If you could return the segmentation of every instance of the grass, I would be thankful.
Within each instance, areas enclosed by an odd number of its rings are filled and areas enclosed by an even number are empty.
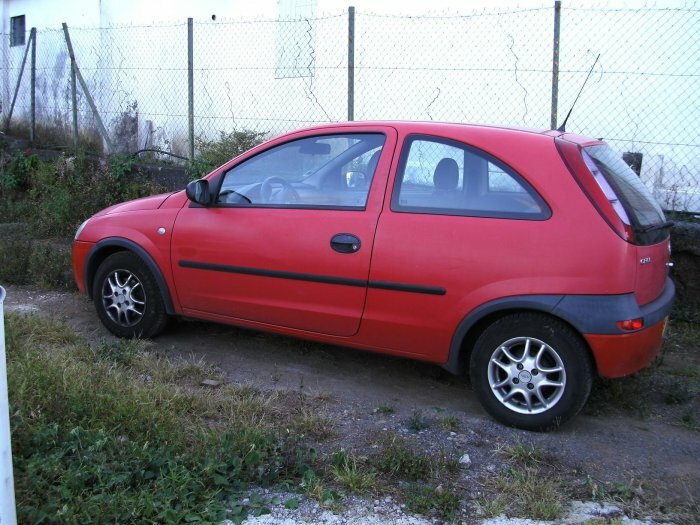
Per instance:
[[[564,502],[568,500],[564,482],[560,480],[553,459],[548,458],[543,448],[517,440],[513,443],[495,448],[495,453],[506,459],[507,463],[496,476],[488,477],[484,482],[490,493],[489,497],[483,497],[477,500],[477,507],[482,517],[493,517],[504,514],[543,520],[555,520],[561,517],[564,509]]]
[[[421,410],[414,410],[412,414],[406,422],[406,427],[414,432],[419,432],[426,429],[430,428],[431,424],[430,420],[425,416]]]
[[[458,417],[453,415],[448,415],[440,418],[438,421],[440,428],[446,431],[455,432],[460,428],[460,421]]]
[[[416,483],[405,485],[407,508],[412,512],[425,515],[434,514],[451,523],[455,518],[460,505],[460,500],[457,494],[451,490],[446,490],[440,485],[436,486],[431,484],[420,484]]]
[[[559,480],[550,473],[536,467],[512,466],[504,469],[497,476],[487,479],[486,483],[489,488],[496,492],[501,502],[507,502],[506,511],[514,515],[543,520],[557,520],[562,514],[566,498]],[[491,499],[490,507],[492,512],[496,506]],[[482,507],[489,508],[489,503],[485,503]]]
[[[9,386],[18,511],[20,522],[58,521],[69,522],[183,522],[195,519],[216,524],[226,517],[229,504],[249,483],[265,487],[282,479],[301,479],[309,467],[309,450],[289,430],[288,420],[277,399],[246,388],[203,389],[197,386],[201,377],[216,372],[202,363],[191,360],[171,361],[150,352],[146,342],[128,341],[93,346],[81,339],[63,324],[42,318],[9,313],[6,318]]]
[[[336,482],[346,489],[359,494],[367,493],[376,487],[377,477],[376,472],[367,468],[358,458],[342,451],[335,454],[333,458],[331,470],[333,476]]]

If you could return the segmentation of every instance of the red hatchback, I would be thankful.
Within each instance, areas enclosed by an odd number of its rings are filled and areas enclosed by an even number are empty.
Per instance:
[[[525,429],[554,428],[577,413],[587,401],[594,373],[608,378],[628,375],[649,364],[658,351],[675,290],[668,276],[670,223],[639,179],[603,141],[563,133],[444,123],[379,122],[327,125],[290,133],[259,145],[178,192],[131,201],[99,212],[79,227],[73,247],[73,269],[78,287],[93,299],[100,319],[110,331],[121,337],[156,336],[172,314],[210,320],[437,363],[457,374],[469,369],[472,386],[485,408],[499,421]]]

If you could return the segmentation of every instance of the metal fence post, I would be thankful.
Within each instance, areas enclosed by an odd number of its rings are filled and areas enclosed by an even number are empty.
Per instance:
[[[36,79],[36,36],[37,32],[35,26],[30,31],[31,49],[30,76],[30,127],[29,136],[30,144],[33,145],[36,137],[36,110],[35,101]]]
[[[550,129],[555,130],[557,126],[558,98],[559,61],[560,41],[560,26],[561,4],[561,0],[556,0],[554,6],[554,27],[553,48],[552,71],[552,84],[551,107],[551,118]]]
[[[347,109],[348,121],[354,121],[354,116],[354,52],[355,30],[355,6],[349,6],[348,9],[348,101],[348,107]]]
[[[78,118],[77,95],[77,82],[74,64],[71,61],[71,86],[72,108],[72,130],[73,146],[75,152],[78,148],[79,139],[78,132]]]
[[[193,18],[188,18],[187,24],[188,36],[188,115],[189,157],[192,162],[194,159],[194,91],[193,68]]]
[[[4,328],[3,305],[5,297],[5,290],[0,285],[0,524],[5,525],[17,525],[16,514],[12,460],[9,420],[9,407]]]
[[[69,33],[67,23],[62,24],[66,42],[74,73],[81,85],[84,94],[90,107],[91,108],[99,129],[107,148],[107,153],[110,154],[115,150],[109,137],[106,129],[84,79],[77,64]]]
[[[13,97],[5,126],[5,130],[9,132],[9,128],[13,112],[18,94],[25,67],[28,54],[31,44],[31,35],[30,38],[27,42],[24,53],[22,63],[18,77]]]

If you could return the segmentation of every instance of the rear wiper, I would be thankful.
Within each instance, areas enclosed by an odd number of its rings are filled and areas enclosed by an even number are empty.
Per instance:
[[[638,233],[644,233],[674,227],[674,221],[668,221],[666,222],[637,229]]]

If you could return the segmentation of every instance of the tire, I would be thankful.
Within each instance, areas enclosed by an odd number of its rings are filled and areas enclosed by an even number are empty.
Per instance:
[[[154,276],[143,260],[132,252],[122,251],[108,256],[98,268],[93,283],[93,298],[97,313],[105,327],[116,336],[123,338],[146,338],[153,337],[163,331],[169,320],[162,297]]]
[[[578,333],[566,324],[552,317],[535,313],[524,313],[505,316],[489,325],[477,339],[470,358],[470,377],[473,388],[483,407],[497,420],[506,425],[527,430],[544,431],[556,428],[577,414],[585,404],[590,394],[593,376],[593,368],[588,349]]]

